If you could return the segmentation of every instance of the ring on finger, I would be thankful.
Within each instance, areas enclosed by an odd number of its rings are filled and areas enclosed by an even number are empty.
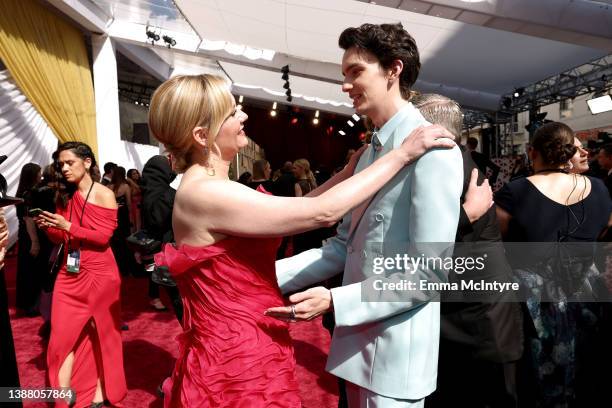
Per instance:
[[[293,303],[291,306],[290,316],[289,317],[290,321],[296,321],[296,317],[295,306]]]

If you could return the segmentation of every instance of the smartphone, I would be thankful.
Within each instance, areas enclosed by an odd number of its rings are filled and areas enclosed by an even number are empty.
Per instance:
[[[35,217],[40,215],[41,213],[42,215],[43,210],[39,208],[31,208],[33,209],[29,209],[28,214],[31,217]]]

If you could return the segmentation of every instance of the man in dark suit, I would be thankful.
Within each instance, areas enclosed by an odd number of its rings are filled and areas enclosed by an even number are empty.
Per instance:
[[[478,143],[478,139],[470,136],[467,140],[466,144],[468,152],[476,166],[477,166],[482,173],[486,174],[488,170],[491,170],[491,175],[489,178],[489,184],[494,185],[497,180],[498,175],[500,170],[500,167],[494,163],[487,157],[483,154],[475,150],[477,149]]]
[[[517,407],[516,364],[523,352],[522,317],[520,305],[513,301],[512,294],[501,292],[496,298],[451,300],[452,295],[443,295],[441,309],[441,325],[440,354],[438,372],[438,389],[426,401],[426,407],[468,406],[472,408],[485,407]],[[448,281],[460,283],[460,279],[509,282],[511,271],[504,254],[490,188],[483,174],[472,159],[470,150],[463,153],[464,175],[464,184],[461,198],[460,217],[455,241],[465,245],[457,245],[454,256],[477,257],[487,253],[486,269],[476,275],[450,273]],[[444,126],[459,138],[461,133],[462,117],[460,108],[455,102],[441,95],[427,94],[415,97],[412,101],[426,119],[432,123]]]
[[[601,148],[598,154],[597,159],[598,163],[602,170],[602,177],[606,186],[610,193],[611,198],[612,196],[612,143],[608,143]]]

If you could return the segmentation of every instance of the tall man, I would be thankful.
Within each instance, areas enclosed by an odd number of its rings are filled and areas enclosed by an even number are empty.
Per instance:
[[[463,176],[461,154],[457,146],[450,150],[433,150],[399,173],[369,201],[364,203],[345,216],[336,236],[323,246],[277,262],[277,276],[282,292],[291,292],[344,272],[343,286],[331,289],[317,287],[290,296],[293,308],[275,308],[277,314],[284,310],[298,320],[308,320],[333,308],[336,324],[326,369],[346,381],[349,407],[423,407],[423,398],[436,388],[440,305],[426,300],[416,292],[405,292],[400,302],[362,302],[362,283],[367,286],[374,279],[394,279],[373,275],[373,257],[379,257],[396,243],[454,242],[458,219]],[[401,143],[405,136],[419,126],[428,125],[417,109],[409,103],[410,89],[416,80],[420,67],[419,55],[414,39],[398,24],[365,24],[357,28],[348,28],[340,35],[339,46],[345,50],[342,61],[343,91],[349,94],[357,113],[368,116],[376,127],[370,147],[362,153],[355,171],[360,171]]]

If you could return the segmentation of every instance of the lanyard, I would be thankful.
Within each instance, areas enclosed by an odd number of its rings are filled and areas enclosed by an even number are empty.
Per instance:
[[[82,222],[85,211],[85,208],[89,198],[91,192],[93,188],[94,183],[92,180],[92,183],[90,187],[86,196],[79,222],[79,226],[82,226]],[[69,222],[72,222],[72,211],[74,204],[73,205],[73,200],[71,200],[70,207],[70,211]],[[71,246],[71,239],[69,236],[68,243],[68,247],[70,250]],[[77,192],[76,190],[75,194],[79,194],[78,190]]]

